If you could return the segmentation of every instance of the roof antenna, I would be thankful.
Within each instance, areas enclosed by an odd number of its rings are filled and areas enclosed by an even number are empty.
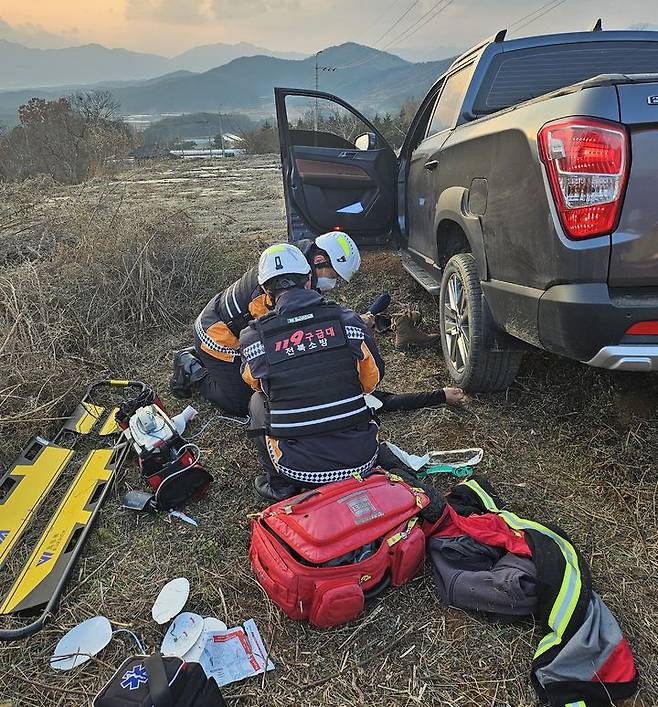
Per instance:
[[[591,30],[593,32],[600,32],[603,30],[602,25],[602,19],[598,18],[595,23]]]

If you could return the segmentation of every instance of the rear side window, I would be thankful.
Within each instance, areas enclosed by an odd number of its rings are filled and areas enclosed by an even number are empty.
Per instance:
[[[602,74],[613,74],[652,73],[658,71],[658,42],[599,42],[549,46],[500,54],[495,57],[475,101],[474,112],[478,114],[491,113]]]
[[[454,126],[460,110],[463,104],[464,97],[472,74],[473,64],[458,71],[447,78],[438,99],[426,136],[429,137]]]

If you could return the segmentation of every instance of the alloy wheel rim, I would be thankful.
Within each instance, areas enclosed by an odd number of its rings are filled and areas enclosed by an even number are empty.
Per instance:
[[[468,312],[468,304],[462,279],[458,273],[452,273],[449,277],[446,287],[446,296],[444,300],[444,310],[443,314],[447,349],[447,355],[453,367],[458,373],[462,373],[467,365],[470,351],[470,330]]]

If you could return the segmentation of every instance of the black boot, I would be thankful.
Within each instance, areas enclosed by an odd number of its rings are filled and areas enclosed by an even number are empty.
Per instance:
[[[387,332],[391,329],[392,325],[392,318],[384,314],[378,314],[374,316],[374,328],[377,333],[382,334]]]
[[[179,399],[190,397],[192,393],[192,386],[201,380],[207,375],[207,371],[200,360],[196,357],[196,351],[194,347],[190,347],[175,353],[173,359],[173,374],[170,380],[170,389],[173,395]]]
[[[271,504],[292,497],[301,491],[301,487],[297,484],[283,475],[276,473],[264,473],[257,476],[254,481],[256,499]]]

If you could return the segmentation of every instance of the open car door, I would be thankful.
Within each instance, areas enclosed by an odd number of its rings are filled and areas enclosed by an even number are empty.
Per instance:
[[[391,244],[394,238],[396,201],[397,159],[395,153],[371,122],[351,106],[335,96],[321,92],[299,89],[274,88],[281,155],[289,240],[294,241],[315,236],[331,230],[345,230],[360,246],[385,246]]]

